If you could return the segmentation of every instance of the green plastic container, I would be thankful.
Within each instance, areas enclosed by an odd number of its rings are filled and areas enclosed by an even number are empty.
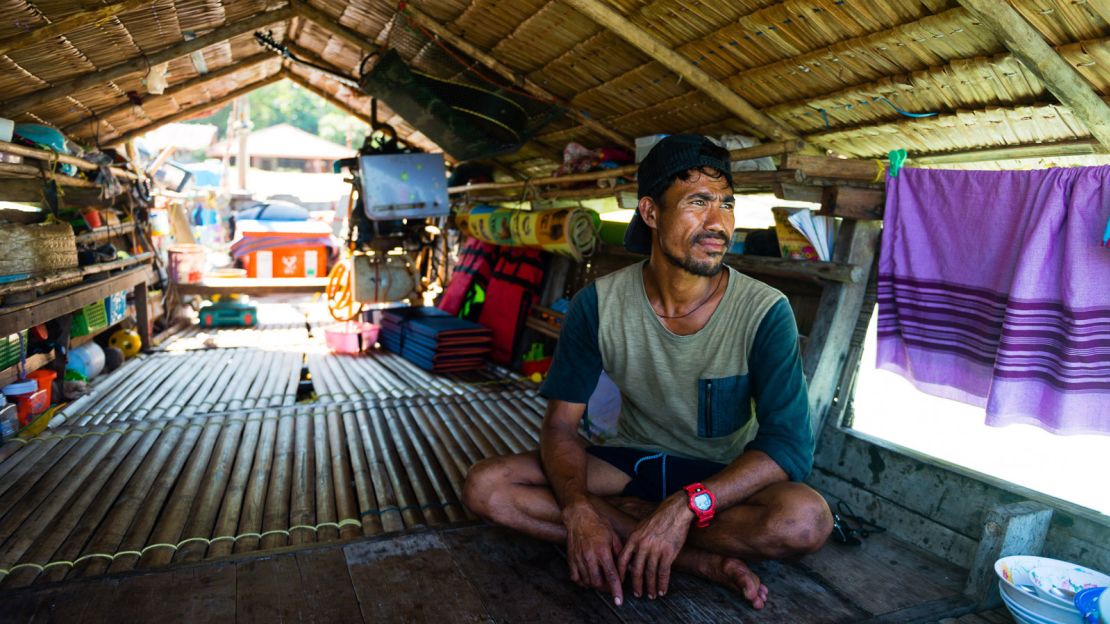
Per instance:
[[[625,232],[628,227],[628,223],[608,221],[601,221],[600,230],[599,234],[602,241],[608,244],[613,245],[622,246],[624,241]]]
[[[27,344],[27,330],[22,331],[0,339],[0,369],[5,369],[14,365],[20,361],[22,355],[26,352]],[[20,339],[22,335],[22,346]]]
[[[108,327],[108,319],[104,301],[100,300],[86,306],[74,314],[72,318],[70,335],[74,337],[87,335],[95,331]]]

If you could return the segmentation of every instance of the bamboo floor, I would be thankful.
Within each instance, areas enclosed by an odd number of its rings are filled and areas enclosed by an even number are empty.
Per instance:
[[[0,449],[0,589],[167,566],[319,542],[328,542],[472,520],[460,503],[461,485],[469,466],[487,456],[536,448],[542,407],[533,384],[494,369],[462,376],[433,376],[384,351],[358,357],[327,354],[309,324],[280,323],[254,330],[224,331],[218,341],[231,348],[173,349],[197,338],[196,332],[170,344],[170,348],[131,360],[61,412],[64,422],[25,442],[9,442]],[[316,395],[298,403],[297,390],[306,366]]]

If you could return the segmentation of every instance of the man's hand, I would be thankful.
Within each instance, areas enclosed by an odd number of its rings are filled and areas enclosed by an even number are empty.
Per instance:
[[[623,593],[621,585],[621,576],[617,572],[615,558],[621,551],[621,540],[608,521],[599,514],[587,500],[569,505],[563,509],[563,521],[567,531],[567,548],[570,576],[573,581],[584,587],[590,587],[602,591],[608,590],[613,595],[615,605],[620,606],[623,601]]]
[[[688,507],[685,493],[681,492],[666,499],[653,514],[644,519],[630,536],[620,556],[619,566],[620,578],[624,579],[627,571],[631,568],[633,592],[638,598],[646,587],[649,599],[665,595],[669,585],[671,566],[685,543],[690,526],[695,517]]]

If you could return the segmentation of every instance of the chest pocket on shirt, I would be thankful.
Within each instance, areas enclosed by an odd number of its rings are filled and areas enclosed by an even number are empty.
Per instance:
[[[751,417],[751,408],[748,375],[738,375],[724,378],[699,380],[698,437],[711,438],[730,435],[746,424]]]

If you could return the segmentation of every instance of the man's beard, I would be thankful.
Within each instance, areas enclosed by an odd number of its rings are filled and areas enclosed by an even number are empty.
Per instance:
[[[699,261],[694,259],[688,251],[684,258],[679,258],[660,245],[664,257],[673,265],[693,275],[704,277],[712,277],[718,274],[723,268],[724,253],[715,260]],[[693,241],[694,245],[707,238],[717,238],[724,241],[724,237],[713,234],[704,234],[695,237]],[[725,244],[729,244],[726,239]]]

